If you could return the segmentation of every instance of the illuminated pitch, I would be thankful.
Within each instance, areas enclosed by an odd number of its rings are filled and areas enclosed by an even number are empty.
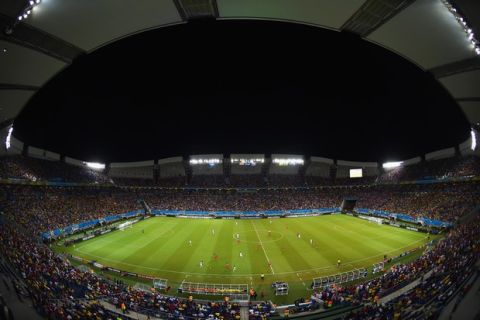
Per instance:
[[[315,217],[264,219],[243,219],[239,220],[217,219],[190,219],[159,217],[151,218],[136,224],[131,228],[106,234],[67,248],[54,246],[75,256],[95,261],[103,265],[130,272],[166,279],[172,288],[171,294],[175,294],[181,282],[250,284],[259,294],[263,292],[265,298],[280,302],[311,295],[310,287],[313,278],[345,272],[364,267],[371,269],[372,265],[383,260],[384,255],[391,257],[397,256],[406,251],[423,246],[428,240],[426,234],[374,223],[350,216],[336,214]],[[289,283],[289,296],[275,297],[270,285],[276,281],[284,281]],[[130,277],[131,282],[141,282],[142,280]],[[145,284],[151,284],[152,280],[143,280]],[[264,274],[264,281],[260,278]]]

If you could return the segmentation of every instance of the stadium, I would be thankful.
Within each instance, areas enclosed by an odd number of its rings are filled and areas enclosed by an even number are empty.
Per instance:
[[[0,279],[0,319],[261,319],[478,319],[480,280],[480,152],[477,143],[480,126],[480,6],[468,0],[419,0],[277,1],[189,0],[93,1],[25,0],[0,2]]]

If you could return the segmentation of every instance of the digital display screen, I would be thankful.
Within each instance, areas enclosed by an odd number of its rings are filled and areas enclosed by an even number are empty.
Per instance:
[[[361,168],[359,169],[350,169],[350,178],[359,178],[363,177],[363,172]]]

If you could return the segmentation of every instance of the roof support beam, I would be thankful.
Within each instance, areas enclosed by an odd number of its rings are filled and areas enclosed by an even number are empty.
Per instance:
[[[480,102],[480,97],[466,97],[462,98],[456,98],[454,99],[458,102]]]
[[[480,56],[475,56],[475,57],[463,60],[458,61],[430,69],[429,72],[437,79],[464,72],[466,72],[480,69]]]
[[[37,51],[62,61],[69,64],[78,56],[84,53],[83,50],[61,39],[55,37],[48,33],[24,23],[18,23],[15,28],[10,30],[10,32],[4,32],[0,33],[0,39],[14,43]],[[2,31],[7,30],[15,19],[0,13],[0,25],[3,29]]]
[[[173,0],[182,19],[182,20],[187,21],[194,19],[209,18],[218,18],[219,16],[218,6],[216,0]]]
[[[0,83],[0,90],[21,90],[32,91],[36,91],[40,89],[40,87],[36,86],[27,85],[13,84]]]
[[[356,34],[362,37],[366,37],[415,1],[416,0],[368,0],[342,25],[341,30]]]

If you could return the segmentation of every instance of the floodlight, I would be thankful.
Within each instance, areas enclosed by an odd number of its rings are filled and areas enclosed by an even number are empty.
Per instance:
[[[95,169],[103,169],[105,168],[105,164],[93,162],[84,162],[85,165],[90,168]]]
[[[294,165],[292,166],[298,165],[302,165],[304,164],[304,160],[303,159],[289,158],[288,159],[282,158],[274,158],[273,161],[273,163],[277,164],[280,166],[285,166]]]
[[[5,143],[6,149],[9,149],[11,146],[11,137],[13,130],[13,126],[9,128]]]
[[[390,169],[399,167],[401,166],[403,162],[402,161],[399,161],[395,162],[387,162],[382,164],[382,167],[386,169]]]
[[[477,143],[476,142],[476,133],[474,129],[472,127],[471,132],[471,149],[473,152],[476,148]]]

